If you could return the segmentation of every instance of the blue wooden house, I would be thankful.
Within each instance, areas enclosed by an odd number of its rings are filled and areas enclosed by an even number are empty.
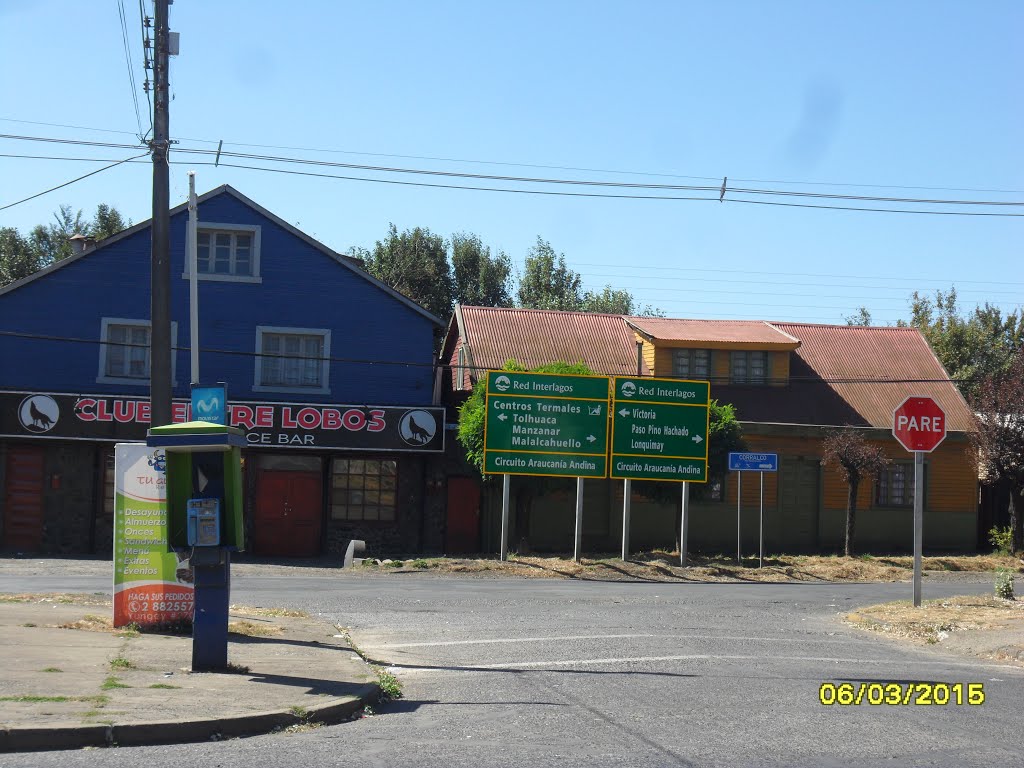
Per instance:
[[[424,521],[435,505],[425,497],[432,460],[443,450],[444,426],[432,349],[442,321],[363,271],[360,263],[327,247],[226,185],[198,197],[198,290],[201,381],[228,383],[231,423],[245,430],[250,447],[245,453],[247,525],[256,554],[305,556],[341,550],[352,537],[389,551],[427,551],[439,547],[437,527]],[[145,221],[99,243],[85,243],[74,256],[0,290],[0,546],[6,550],[65,552],[111,550],[113,443],[144,438],[149,422],[150,221]],[[189,418],[190,354],[186,204],[170,211],[174,419]]]

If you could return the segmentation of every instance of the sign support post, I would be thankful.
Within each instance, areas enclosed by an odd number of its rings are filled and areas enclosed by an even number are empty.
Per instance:
[[[923,521],[924,452],[920,451],[914,451],[915,463],[914,475],[915,481],[913,524],[914,550],[913,565],[913,603],[915,607],[921,607],[922,576]]]
[[[736,558],[737,564],[741,564],[741,503],[742,481],[742,471],[738,471],[737,476],[738,480],[737,485],[737,551]]]
[[[584,478],[578,476],[577,481],[577,485],[575,528],[574,557],[575,562],[579,563],[581,559],[582,529],[583,519],[583,500]]]
[[[681,499],[680,542],[680,567],[686,567],[687,563],[688,539],[689,505],[689,484],[686,480],[682,482]]]
[[[623,515],[622,524],[623,528],[622,535],[622,549],[621,558],[624,562],[628,559],[629,551],[629,536],[631,505],[631,479],[624,479],[624,486]]]
[[[737,563],[741,562],[741,505],[742,471],[758,471],[760,490],[759,513],[759,568],[763,567],[764,547],[764,472],[778,472],[778,454],[773,453],[732,452],[728,453],[728,471],[736,471],[738,476],[737,497]]]
[[[503,474],[503,481],[502,508],[501,526],[500,547],[500,560],[504,562],[507,558],[509,517],[510,489],[510,474]]]
[[[764,545],[764,528],[763,524],[764,510],[764,472],[760,471],[760,516],[759,525],[760,529],[759,540],[759,568],[763,567]]]
[[[944,440],[947,432],[945,414],[941,407],[929,396],[909,396],[893,412],[893,436],[906,450],[914,455],[913,558],[913,603],[915,607],[921,607],[924,493],[924,454],[935,450]]]

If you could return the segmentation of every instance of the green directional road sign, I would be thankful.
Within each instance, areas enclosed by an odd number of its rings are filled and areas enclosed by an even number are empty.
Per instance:
[[[670,379],[616,377],[613,382],[611,478],[646,479],[703,482],[707,481],[709,382]]]
[[[607,476],[608,390],[609,379],[605,377],[489,371],[487,379],[484,448],[484,472],[492,473],[602,478]]]

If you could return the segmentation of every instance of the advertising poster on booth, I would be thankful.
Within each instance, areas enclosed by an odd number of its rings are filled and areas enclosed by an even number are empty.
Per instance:
[[[192,572],[188,560],[178,556],[167,544],[166,479],[164,453],[141,444],[119,444],[115,446],[114,597],[114,627],[135,623],[144,626],[193,619],[194,595]]]

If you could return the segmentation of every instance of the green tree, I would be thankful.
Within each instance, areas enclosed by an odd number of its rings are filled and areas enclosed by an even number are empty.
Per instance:
[[[1016,354],[1008,369],[987,376],[978,387],[972,402],[976,417],[976,429],[970,436],[976,451],[980,468],[985,479],[1007,492],[1012,548],[1016,550],[1024,549],[1024,528],[1020,516],[1024,509],[1024,350]]]
[[[610,285],[606,285],[601,292],[594,292],[588,291],[583,294],[580,309],[587,312],[592,312],[612,314],[634,315],[634,300],[632,294],[624,289],[615,289]]]
[[[27,235],[23,235],[13,228],[0,229],[0,285],[4,285],[27,276],[73,254],[70,239],[74,234],[82,234],[99,240],[110,236],[124,229],[127,224],[115,207],[100,203],[91,222],[87,222],[80,211],[74,212],[70,205],[61,205],[54,215],[54,221],[46,225],[36,225]]]
[[[453,280],[445,240],[428,229],[419,227],[399,233],[392,222],[385,240],[377,241],[372,251],[355,251],[351,253],[364,259],[367,272],[417,303],[444,321],[451,315],[453,304]]]
[[[538,236],[537,241],[527,255],[518,291],[518,299],[520,307],[532,309],[562,310],[577,311],[583,309],[582,279],[580,275],[567,266],[564,254],[557,254],[549,243]]]
[[[33,247],[31,242],[21,235],[16,228],[6,227],[0,229],[0,286],[6,285],[29,275],[40,269],[45,265],[41,260],[39,251]]]
[[[934,298],[915,292],[911,298],[911,318],[909,323],[901,321],[900,325],[908,325],[919,328],[938,358],[966,398],[971,399],[985,378],[1006,370],[1017,351],[1024,347],[1024,318],[1017,309],[1004,317],[999,308],[986,304],[965,315],[961,314],[955,287],[948,292],[936,291]]]
[[[467,462],[481,472],[486,482],[488,477],[484,472],[484,431],[486,411],[486,377],[477,381],[469,398],[459,409],[459,423],[457,438],[465,450]],[[536,498],[559,486],[564,487],[571,478],[531,477],[519,477],[514,485],[515,541],[527,539],[529,535],[528,526],[533,503]],[[531,372],[582,375],[593,375],[593,371],[582,362],[573,364],[559,361],[537,367]],[[512,358],[505,363],[502,370],[524,372],[526,368]]]
[[[847,316],[844,319],[848,326],[858,326],[869,327],[872,323],[872,317],[870,311],[862,305],[855,314]]]
[[[867,441],[862,433],[850,427],[830,432],[822,442],[822,465],[836,466],[848,487],[844,554],[851,557],[855,550],[855,526],[857,507],[857,495],[861,481],[877,475],[889,462],[881,446]]]
[[[102,203],[97,206],[96,213],[87,228],[86,234],[98,241],[109,237],[122,231],[132,224],[129,220],[125,220],[116,208]]]
[[[454,299],[456,303],[472,306],[512,307],[511,291],[512,269],[510,258],[499,250],[495,256],[476,234],[458,233],[451,236],[451,259],[454,288]]]

